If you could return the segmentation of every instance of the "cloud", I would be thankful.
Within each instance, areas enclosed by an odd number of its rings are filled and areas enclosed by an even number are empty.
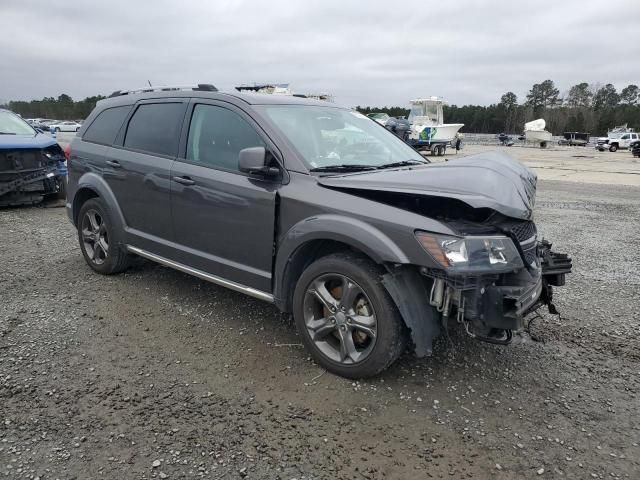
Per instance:
[[[3,29],[0,39],[0,99],[29,99],[66,93],[76,98],[146,85],[147,79],[156,84],[212,83],[223,89],[254,82],[289,82],[297,92],[330,92],[344,105],[402,105],[417,96],[439,95],[456,104],[488,104],[497,101],[504,92],[512,89],[522,100],[532,84],[550,77],[563,92],[575,83],[612,83],[620,89],[630,83],[638,83],[640,69],[634,60],[640,52],[639,43],[628,41],[637,36],[635,17],[618,13],[637,9],[634,0],[612,0],[605,5],[574,0],[535,6],[518,2],[491,1],[433,2],[407,0],[403,2],[314,0],[304,1],[174,1],[134,2],[125,0],[61,2],[33,0],[4,0],[0,6]]]

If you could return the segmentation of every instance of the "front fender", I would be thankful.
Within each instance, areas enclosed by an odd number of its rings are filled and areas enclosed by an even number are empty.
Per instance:
[[[285,275],[288,266],[298,250],[307,243],[318,240],[328,240],[340,242],[350,246],[362,252],[377,263],[392,263],[403,264],[410,263],[409,259],[394,241],[378,229],[363,221],[349,217],[333,214],[323,214],[302,220],[294,225],[279,239],[274,270],[274,293],[276,298],[283,299],[285,295],[283,286],[286,282]]]

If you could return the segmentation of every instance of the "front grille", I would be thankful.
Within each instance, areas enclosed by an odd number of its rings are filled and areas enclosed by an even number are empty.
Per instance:
[[[523,252],[526,265],[530,265],[536,260],[537,252],[537,231],[534,222],[528,221],[523,222],[518,222],[511,225],[509,229],[519,242]]]

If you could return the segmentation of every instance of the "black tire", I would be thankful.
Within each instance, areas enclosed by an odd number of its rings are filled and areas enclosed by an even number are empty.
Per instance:
[[[82,253],[88,265],[95,271],[101,274],[106,275],[114,274],[122,272],[129,266],[131,257],[117,242],[114,235],[114,228],[109,210],[100,198],[93,198],[86,201],[80,209],[78,216],[77,225],[78,239]],[[102,251],[104,255],[99,254],[97,259],[93,254],[93,251],[88,250],[90,242],[85,242],[83,230],[85,219],[88,214],[92,215],[94,211],[100,218],[98,225],[103,225],[103,239],[106,239],[106,250],[100,246],[97,250]]]
[[[61,129],[57,127],[55,129],[56,134],[57,133],[61,132]]]
[[[614,144],[609,146],[609,151],[612,152],[616,152],[618,148],[617,145]]]
[[[382,283],[381,278],[383,270],[368,258],[352,253],[344,252],[323,257],[315,261],[303,272],[296,285],[293,301],[293,310],[296,326],[307,349],[318,364],[334,374],[353,379],[371,377],[388,368],[406,350],[407,340],[407,331],[398,309]],[[361,361],[346,363],[332,359],[322,351],[311,337],[305,318],[305,298],[314,280],[332,274],[344,276],[352,280],[367,298],[372,307],[376,320],[376,332],[375,341],[366,357]]]

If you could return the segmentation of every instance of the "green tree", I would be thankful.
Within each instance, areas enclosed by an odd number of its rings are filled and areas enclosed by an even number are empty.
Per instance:
[[[640,95],[640,90],[637,85],[630,84],[621,91],[620,96],[620,102],[629,105],[637,105]]]
[[[505,106],[504,107],[508,109],[515,107],[518,103],[516,94],[510,91],[504,94],[503,94],[500,100],[500,104]]]
[[[620,97],[617,92],[615,88],[612,84],[607,84],[604,86],[597,90],[593,98],[593,106],[595,110],[599,110],[610,109],[616,106],[620,101]]]
[[[527,96],[527,103],[533,107],[534,112],[543,108],[554,106],[558,103],[559,91],[552,80],[548,79],[538,84],[534,84]]]
[[[570,89],[566,99],[566,104],[571,107],[589,107],[593,96],[588,83],[584,82],[573,86]]]

